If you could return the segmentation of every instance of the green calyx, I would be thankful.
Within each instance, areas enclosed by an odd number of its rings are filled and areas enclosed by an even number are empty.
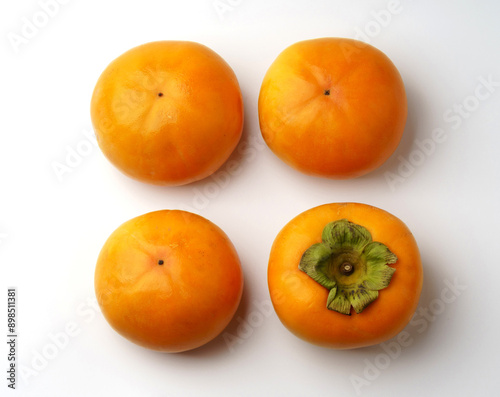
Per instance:
[[[327,300],[327,308],[350,316],[351,306],[359,314],[378,297],[378,291],[388,286],[396,269],[387,265],[396,263],[397,259],[396,255],[390,251],[388,247],[379,242],[373,242],[370,232],[362,226],[353,223],[345,219],[328,223],[322,232],[322,242],[311,246],[304,252],[298,268],[330,291]]]

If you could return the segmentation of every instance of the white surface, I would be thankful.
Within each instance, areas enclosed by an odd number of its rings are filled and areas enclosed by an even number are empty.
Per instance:
[[[260,396],[357,395],[352,376],[366,379],[359,390],[360,395],[393,396],[497,395],[500,384],[498,374],[500,321],[496,304],[500,301],[498,245],[499,210],[500,85],[493,88],[488,98],[476,102],[471,98],[482,77],[500,82],[500,54],[498,50],[500,3],[493,1],[404,1],[385,27],[376,21],[374,12],[387,9],[388,1],[356,2],[348,1],[232,0],[178,1],[69,1],[16,53],[8,38],[9,32],[20,34],[24,18],[32,19],[41,9],[37,1],[3,2],[0,17],[3,34],[0,70],[2,124],[0,163],[2,189],[0,224],[0,322],[4,324],[7,286],[17,286],[19,301],[19,364],[36,371],[18,375],[18,389],[11,395],[30,396],[223,396]],[[351,351],[330,351],[307,344],[291,335],[268,308],[269,300],[266,276],[268,254],[276,233],[294,216],[318,204],[343,201],[362,202],[378,206],[400,217],[413,230],[422,254],[426,278],[419,308],[441,313],[427,320],[422,312],[406,330],[411,336],[411,345],[403,348],[398,356],[388,360],[381,346]],[[134,182],[115,170],[96,147],[60,182],[52,168],[53,161],[64,163],[68,149],[86,146],[83,131],[90,131],[89,101],[97,77],[110,61],[133,46],[159,39],[188,39],[206,44],[227,60],[237,75],[244,95],[246,120],[244,138],[234,158],[240,163],[240,174],[225,181],[223,172],[208,180],[182,187],[162,188]],[[393,59],[403,77],[408,93],[409,117],[405,134],[398,150],[382,168],[365,177],[347,181],[333,181],[304,176],[282,164],[262,143],[257,120],[257,97],[263,75],[278,53],[290,44],[303,39],[328,36],[357,37],[358,31],[368,29],[372,36],[369,41]],[[242,342],[230,347],[222,336],[203,348],[184,354],[168,355],[145,350],[124,340],[110,328],[94,305],[93,276],[96,257],[107,236],[120,224],[133,216],[164,208],[178,208],[196,211],[221,226],[233,241],[241,257],[246,283],[242,305],[226,332]],[[443,128],[447,137],[409,173],[392,190],[386,179],[387,172],[397,173],[403,158],[419,162],[417,140],[430,139],[435,128]],[[464,100],[475,109],[468,117],[446,122],[442,114]],[[70,326],[78,333],[53,352],[50,337]],[[447,281],[467,286],[458,296],[444,295]],[[1,349],[0,368],[7,368],[6,349]],[[0,382],[0,395],[9,395],[5,381]],[[214,6],[228,4],[221,17]],[[41,363],[39,354],[53,357]],[[370,365],[384,366],[378,374]],[[214,196],[203,200],[203,191]]]

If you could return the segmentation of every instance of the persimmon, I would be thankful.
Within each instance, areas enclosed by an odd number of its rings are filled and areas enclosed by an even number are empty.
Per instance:
[[[273,244],[268,265],[268,285],[273,306],[281,322],[295,335],[311,343],[330,348],[341,349],[357,348],[380,343],[398,334],[410,320],[417,307],[422,287],[423,273],[419,251],[415,239],[408,228],[400,219],[381,209],[360,203],[334,203],[320,206],[307,210],[290,221],[278,234]]]
[[[136,217],[124,223],[113,232],[105,243],[99,255],[95,271],[95,292],[104,317],[117,332],[134,343],[152,349],[165,352],[181,352],[202,346],[217,336],[231,320],[239,304],[242,293],[243,279],[240,263],[236,250],[227,236],[221,229],[207,219],[189,212],[177,210],[162,210]]]
[[[91,99],[91,117],[99,146],[106,157],[120,170],[127,175],[140,181],[161,185],[181,185],[196,181],[211,175],[224,163],[235,148],[241,136],[243,125],[243,105],[241,91],[236,77],[230,66],[214,51],[198,43],[183,41],[159,41],[145,44],[129,50],[111,62],[98,79]]]
[[[321,38],[295,43],[279,54],[267,71],[262,83],[258,104],[260,126],[263,138],[271,149],[281,160],[303,173],[336,179],[359,177],[377,168],[387,160],[399,144],[404,130],[407,114],[407,101],[403,81],[396,67],[384,53],[372,46],[355,40],[340,38]]]

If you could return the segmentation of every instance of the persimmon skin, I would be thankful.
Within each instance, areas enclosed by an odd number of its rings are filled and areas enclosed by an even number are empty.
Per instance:
[[[279,158],[292,167],[307,174],[335,179],[345,179],[358,177],[373,171],[384,163],[396,149],[402,137],[407,117],[407,101],[403,81],[396,67],[384,53],[372,46],[355,40],[340,38],[321,38],[294,43],[279,54],[266,73],[261,86],[258,105],[260,126],[263,137],[269,147]]]
[[[112,233],[104,245],[98,257],[95,273],[95,290],[98,302],[105,318],[118,333],[133,342],[147,348],[164,352],[181,352],[202,346],[217,336],[231,320],[240,302],[243,285],[243,277],[237,252],[229,239],[219,227],[201,216],[178,210],[164,210],[150,213],[131,219],[123,224]]]
[[[404,223],[396,217],[385,211],[372,206],[358,203],[332,203],[313,208],[302,213],[293,219],[279,232],[272,246],[268,268],[268,282],[271,299],[275,310],[283,325],[298,337],[316,345],[337,349],[348,349],[364,347],[383,342],[395,336],[408,324],[418,305],[423,279],[423,271],[419,251],[413,235]],[[329,291],[297,268],[303,253],[312,245],[320,242],[323,229],[328,223],[339,219],[347,219],[352,222],[366,227],[372,235],[373,241],[378,241],[386,245],[399,258],[393,266],[396,270],[388,287],[379,291],[378,298],[357,315],[352,309],[350,316],[327,309],[326,304]]]
[[[243,105],[241,91],[236,77],[230,66],[216,53],[204,45],[186,41],[157,41],[135,47],[116,58],[103,72],[96,83],[91,102],[91,118],[99,146],[109,161],[125,174],[140,181],[160,185],[182,185],[202,179],[214,173],[230,156],[240,139],[243,126]]]

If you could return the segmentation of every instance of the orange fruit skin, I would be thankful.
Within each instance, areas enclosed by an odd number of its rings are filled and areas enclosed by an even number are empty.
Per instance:
[[[112,61],[98,79],[91,101],[91,118],[100,148],[111,163],[128,176],[144,182],[161,185],[181,185],[196,181],[211,175],[225,162],[240,140],[243,126],[243,103],[238,81],[232,69],[220,56],[210,49],[198,43],[182,41],[160,41],[149,43],[133,48]]]
[[[304,212],[293,219],[280,231],[273,244],[268,265],[268,282],[271,299],[277,314],[284,326],[297,336],[313,344],[336,349],[351,349],[377,344],[387,340],[398,334],[409,322],[417,307],[422,287],[423,273],[419,251],[413,235],[403,222],[386,211],[365,204],[353,203],[332,203],[313,208]],[[326,304],[329,291],[323,287],[298,268],[302,253],[312,245],[320,242],[323,229],[328,222],[345,219],[365,227],[371,232],[374,241],[383,242],[399,259],[393,266],[396,270],[388,287],[379,291],[379,296],[358,315],[352,310],[349,316],[327,309]]]
[[[323,38],[299,42],[285,49],[272,64],[264,77],[260,92],[258,105],[260,126],[263,138],[274,153],[287,164],[307,174],[337,179],[353,178],[366,174],[383,164],[397,148],[404,130],[407,114],[407,101],[403,82],[397,69],[386,55],[372,46],[355,40],[339,38]]]
[[[117,332],[134,343],[152,349],[165,352],[181,352],[202,346],[217,336],[231,320],[239,304],[243,286],[243,278],[238,256],[230,240],[219,227],[202,217],[188,212],[176,210],[164,210],[149,213],[129,220],[113,232],[104,245],[99,255],[95,271],[95,292],[104,317]]]

